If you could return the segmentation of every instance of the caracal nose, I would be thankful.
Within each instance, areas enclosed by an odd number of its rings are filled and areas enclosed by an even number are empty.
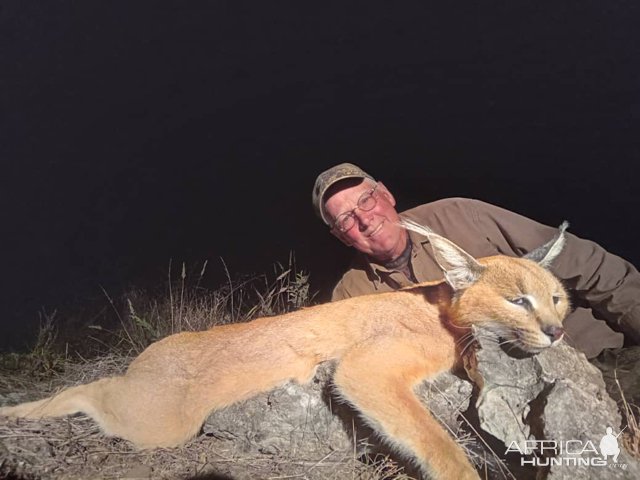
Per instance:
[[[561,327],[559,326],[547,326],[542,329],[545,335],[553,342],[555,342],[561,339],[566,331]]]

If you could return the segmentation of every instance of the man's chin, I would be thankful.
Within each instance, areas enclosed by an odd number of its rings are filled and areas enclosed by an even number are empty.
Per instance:
[[[394,248],[385,248],[381,246],[377,248],[372,248],[370,251],[369,256],[382,263],[389,262],[398,256],[394,256]]]
[[[394,233],[389,227],[389,225],[383,225],[381,229],[374,236],[368,237],[366,243],[362,249],[358,248],[361,252],[365,253],[370,257],[377,261],[382,263],[390,261],[402,254],[402,250],[399,251],[398,241]]]

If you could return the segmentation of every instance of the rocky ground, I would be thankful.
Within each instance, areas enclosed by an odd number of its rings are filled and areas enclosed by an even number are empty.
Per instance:
[[[201,434],[182,448],[135,451],[128,442],[103,436],[92,421],[83,415],[68,418],[31,421],[0,418],[0,478],[15,479],[234,479],[349,479],[370,480],[411,478],[417,473],[389,454],[368,428],[361,424],[351,408],[336,401],[331,392],[331,365],[325,366],[308,386],[291,384],[213,414],[204,425]],[[467,368],[478,386],[449,373],[421,386],[419,393],[431,410],[467,450],[485,478],[525,480],[529,478],[572,479],[640,479],[640,469],[637,460],[638,433],[624,423],[620,409],[637,401],[640,348],[607,354],[599,360],[597,369],[576,351],[564,345],[531,357],[505,352],[492,342],[486,342]],[[624,429],[619,443],[628,447],[620,456],[618,464],[605,467],[581,466],[521,467],[521,454],[505,454],[507,444],[535,439],[591,441],[597,447],[607,425],[617,433]],[[130,360],[122,357],[107,357],[86,362],[68,364],[57,374],[40,377],[21,369],[4,370],[0,378],[0,404],[10,404],[44,396],[64,386],[87,382],[96,378],[121,372]],[[535,453],[524,458],[541,463],[548,460],[549,452]]]

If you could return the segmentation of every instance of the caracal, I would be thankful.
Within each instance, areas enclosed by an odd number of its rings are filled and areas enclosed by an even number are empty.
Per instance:
[[[563,247],[565,222],[556,237],[524,258],[493,256],[476,260],[450,241],[413,222],[403,221],[405,227],[426,235],[432,245],[434,256],[444,273],[445,281],[424,283],[394,292],[361,296],[245,323],[217,326],[207,331],[174,334],[151,345],[132,362],[125,374],[66,389],[50,398],[0,409],[2,415],[31,418],[67,415],[82,412],[94,418],[106,434],[127,439],[140,448],[179,446],[196,435],[211,412],[293,380],[303,383],[311,380],[318,365],[331,360],[337,363],[333,380],[338,395],[348,401],[393,448],[416,459],[423,473],[437,479],[476,479],[480,478],[460,447],[434,419],[413,391],[424,380],[460,365],[463,344],[472,325],[494,331],[503,339],[532,354],[560,342],[564,332],[561,324],[569,309],[567,294],[560,282],[546,269]]]

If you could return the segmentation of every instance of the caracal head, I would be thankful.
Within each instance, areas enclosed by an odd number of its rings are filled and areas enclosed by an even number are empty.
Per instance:
[[[558,234],[549,242],[521,258],[515,258],[499,255],[477,260],[452,242],[409,220],[402,220],[404,227],[429,237],[436,260],[443,272],[446,280],[455,292],[452,311],[456,323],[461,326],[475,325],[480,331],[490,331],[499,336],[507,344],[513,344],[525,351],[534,353],[560,342],[564,334],[562,323],[569,311],[569,299],[566,291],[560,282],[547,268],[562,250],[565,240],[564,232],[568,225],[565,221],[560,227]]]

